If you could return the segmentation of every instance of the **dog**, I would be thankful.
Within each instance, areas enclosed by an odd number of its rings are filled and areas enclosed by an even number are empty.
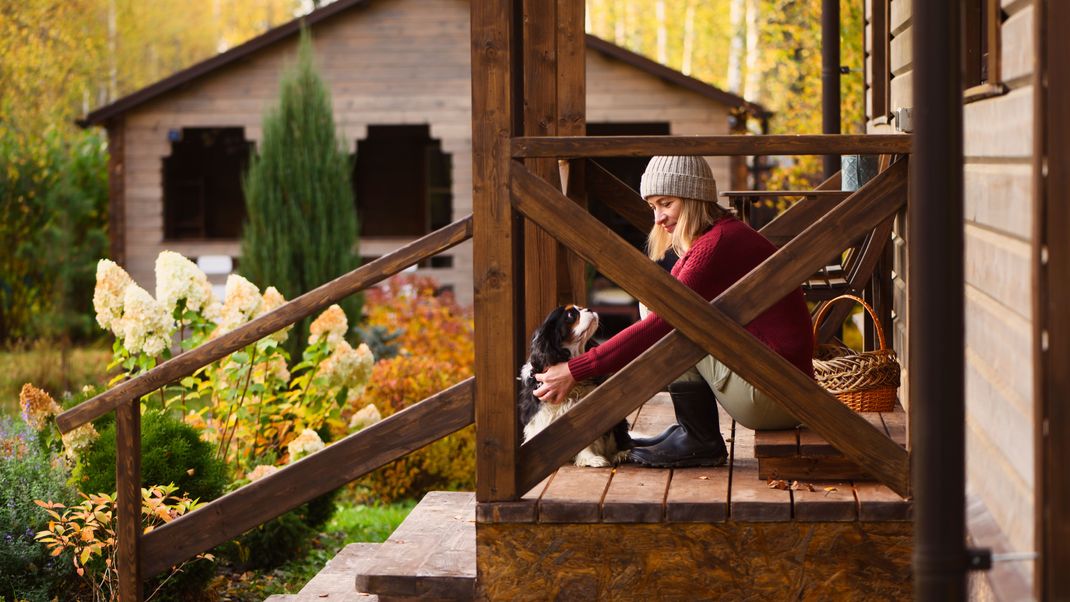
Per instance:
[[[542,385],[535,378],[535,374],[543,372],[550,366],[566,361],[582,353],[595,344],[591,339],[598,326],[598,313],[571,304],[553,309],[532,337],[529,357],[520,372],[521,390],[519,401],[519,415],[523,430],[523,441],[528,441],[552,422],[563,415],[599,384],[593,381],[585,381],[577,384],[566,400],[559,404],[546,403],[537,398],[533,392]],[[577,454],[573,461],[576,466],[603,467],[623,462],[631,445],[627,420],[622,420],[613,429],[597,439]]]

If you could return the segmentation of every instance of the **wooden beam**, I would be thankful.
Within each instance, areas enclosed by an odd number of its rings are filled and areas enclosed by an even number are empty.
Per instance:
[[[402,271],[407,267],[459,244],[472,236],[473,218],[468,216],[314,289],[218,338],[173,358],[137,377],[121,384],[58,415],[56,419],[57,425],[63,434],[96,418],[128,401],[133,400],[190,374],[202,367],[317,312],[349,296]]]
[[[141,570],[143,575],[152,576],[229,540],[246,531],[356,479],[392,461],[473,423],[475,384],[473,377],[459,383],[331,445],[276,472],[213,501],[143,536]]]
[[[587,194],[613,210],[623,217],[639,230],[645,234],[653,227],[653,216],[642,197],[634,190],[592,159],[586,159],[586,184]]]
[[[472,69],[473,203],[474,218],[473,273],[475,324],[476,376],[479,385],[476,390],[477,458],[477,499],[481,502],[509,500],[516,498],[516,456],[518,444],[516,405],[516,356],[522,337],[515,332],[523,325],[517,307],[516,282],[519,277],[519,229],[509,199],[510,158],[509,145],[514,128],[514,86],[513,63],[516,58],[513,27],[515,10],[519,4],[516,0],[471,0]]]
[[[119,598],[121,602],[140,602],[144,598],[142,575],[140,568],[142,531],[141,520],[142,501],[141,488],[141,472],[140,401],[124,403],[116,409],[116,483],[117,487],[116,514],[117,527],[116,534]]]
[[[108,182],[109,186],[108,221],[108,230],[110,246],[110,258],[121,266],[126,266],[126,237],[125,226],[126,222],[125,205],[126,190],[125,183],[125,154],[126,120],[121,116],[107,122],[108,150]]]
[[[846,197],[842,198],[821,196],[800,200],[778,215],[758,231],[777,246],[782,246],[823,216],[840,203],[844,201]],[[841,172],[838,172],[815,187],[817,191],[841,190]]]
[[[523,30],[521,35],[523,50],[523,131],[526,136],[557,136],[557,75],[556,0],[523,0]],[[559,304],[559,257],[564,251],[557,241],[533,222],[524,221],[524,326],[523,333],[530,334],[541,324],[548,312]],[[560,189],[557,161],[552,158],[534,158],[525,160],[527,170]]]
[[[708,353],[716,356],[735,372],[777,400],[802,421],[900,494],[909,493],[909,460],[905,451],[821,388],[815,382],[744,330],[743,326],[782,297],[815,270],[824,259],[897,210],[905,190],[905,163],[875,178],[844,203],[775,254],[707,306],[695,292],[669,276],[591,217],[569,208],[557,192],[514,163],[513,197],[518,209],[589,260],[682,332],[669,335],[611,378],[574,409],[521,447],[521,488],[530,488],[582,448],[593,433],[602,432]],[[683,339],[684,335],[702,346]]]
[[[585,27],[585,3],[574,0],[555,0],[557,14],[556,29],[556,104],[557,136],[586,136],[586,61],[587,51]],[[562,265],[559,269],[558,304],[576,303],[586,304],[588,295],[586,272],[586,262],[561,244],[559,251]],[[588,204],[584,183],[586,166],[584,161],[573,161],[565,163],[563,187],[567,190],[567,195],[580,207],[587,208]]]
[[[910,135],[768,135],[746,136],[731,135],[713,136],[671,136],[524,137],[513,138],[512,155],[516,158],[547,157],[602,157],[672,155],[717,156],[744,155],[805,155],[846,154],[909,154],[911,150]]]
[[[1065,59],[1070,53],[1070,4],[1053,0],[1035,3],[1035,20],[1037,69],[1034,74],[1034,213],[1033,260],[1035,269],[1033,350],[1034,354],[1036,479],[1035,496],[1036,547],[1040,553],[1035,582],[1036,599],[1053,600],[1070,598],[1070,512],[1070,482],[1066,477],[1066,467],[1070,465],[1070,376],[1070,314],[1070,230],[1070,108],[1066,101],[1070,94],[1070,63]]]

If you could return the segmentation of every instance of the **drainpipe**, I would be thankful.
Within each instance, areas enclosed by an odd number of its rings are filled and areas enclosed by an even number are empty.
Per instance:
[[[965,600],[968,557],[965,542],[965,472],[963,155],[961,55],[961,2],[940,2],[913,0],[913,110],[914,126],[908,218],[908,352],[914,508],[915,512],[913,568],[916,601]]]
[[[822,0],[822,125],[824,134],[841,134],[840,63],[840,11],[839,0]],[[839,155],[825,155],[824,160],[824,179],[831,177],[839,168]]]

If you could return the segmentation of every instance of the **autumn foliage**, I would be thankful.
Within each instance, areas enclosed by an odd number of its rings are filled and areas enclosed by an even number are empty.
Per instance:
[[[436,295],[436,285],[430,278],[405,276],[392,280],[383,287],[368,292],[366,300],[367,327],[381,326],[392,332],[401,332],[393,342],[401,351],[396,357],[377,361],[364,394],[347,409],[350,415],[368,403],[375,404],[385,418],[471,376],[474,369],[473,319],[470,311],[460,307],[449,292]],[[474,428],[468,427],[374,472],[361,482],[378,501],[386,502],[418,496],[432,489],[473,489],[475,477],[475,449]]]

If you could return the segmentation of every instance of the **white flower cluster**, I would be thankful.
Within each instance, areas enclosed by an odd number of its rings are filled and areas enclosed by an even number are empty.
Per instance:
[[[344,336],[348,329],[347,319],[343,310],[338,304],[332,305],[313,321],[310,327],[309,345],[313,345],[322,339],[326,339],[329,347],[333,348],[344,341]]]
[[[219,326],[212,335],[217,336],[233,329],[249,321],[260,313],[263,299],[257,287],[240,275],[230,274],[226,282],[224,303],[215,320]]]
[[[127,287],[134,282],[131,278],[118,264],[106,259],[102,259],[98,262],[96,274],[96,283],[93,298],[94,307],[98,324],[106,330],[114,330],[113,325],[122,317],[124,296]]]
[[[342,340],[333,350],[330,356],[321,363],[317,375],[325,378],[329,386],[349,387],[351,393],[355,390],[361,390],[368,381],[371,375],[374,363],[374,356],[366,344],[362,343],[357,349],[353,349],[348,342]]]
[[[253,380],[258,384],[264,384],[269,378],[274,379],[283,383],[289,383],[291,375],[288,369],[286,360],[281,356],[276,355],[266,362],[258,362],[256,371],[254,371]]]
[[[354,414],[350,420],[349,425],[350,432],[361,430],[382,420],[381,414],[378,409],[374,404],[370,403]]]
[[[259,465],[247,473],[246,477],[250,482],[254,482],[272,474],[278,472],[279,468],[273,465]]]
[[[269,312],[285,304],[286,300],[282,294],[273,286],[269,286],[264,292],[262,296],[262,301],[258,316]],[[269,337],[280,343],[284,342],[287,338],[292,326],[289,326],[274,333]]]
[[[99,436],[92,423],[86,423],[61,436],[67,457],[74,460],[96,440]]]
[[[205,310],[213,300],[212,289],[207,277],[195,264],[180,254],[172,251],[163,251],[158,256],[155,264],[156,286],[156,301],[171,314],[180,300],[186,300],[186,308],[195,311]]]
[[[324,449],[325,445],[316,431],[306,428],[294,439],[287,446],[291,463]]]
[[[130,353],[135,354],[143,352],[150,356],[156,357],[170,344],[175,325],[170,312],[156,301],[148,292],[135,284],[131,284],[126,289],[124,297],[122,318],[113,324],[114,333],[123,340],[123,345]]]

